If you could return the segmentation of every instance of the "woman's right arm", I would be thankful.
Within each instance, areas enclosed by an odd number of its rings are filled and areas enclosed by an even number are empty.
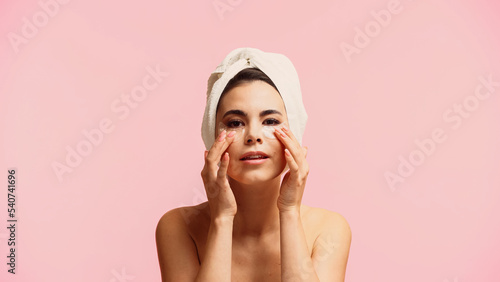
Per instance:
[[[206,281],[224,281],[231,282],[231,276],[232,235],[233,227],[233,217],[222,217],[211,220],[207,238],[206,253],[195,281],[197,282]]]
[[[229,282],[231,281],[231,262],[233,221],[237,208],[236,202],[226,176],[229,160],[229,154],[224,152],[234,139],[232,134],[226,135],[225,129],[219,136],[209,151],[205,151],[205,165],[201,173],[208,199],[211,220],[206,243],[206,251],[203,261],[200,266],[197,259],[197,251],[183,218],[178,208],[164,215],[157,226],[156,235],[161,272],[163,281]],[[216,164],[220,161],[220,167]]]
[[[219,217],[211,221],[207,237],[205,257],[201,267],[199,264],[196,246],[189,233],[181,209],[183,208],[177,208],[166,213],[159,221],[156,230],[156,241],[162,281],[167,282],[173,281],[178,282],[209,281],[231,281],[231,257],[233,217]]]
[[[189,233],[183,217],[181,208],[176,208],[164,214],[158,222],[155,235],[162,282],[178,281],[181,282],[193,282],[200,268],[198,259],[196,246]]]
[[[209,151],[205,151],[205,165],[201,173],[207,195],[210,211],[210,216],[211,220],[206,243],[206,253],[195,281],[231,282],[232,242],[233,220],[237,210],[236,200],[227,179],[227,171],[229,163],[229,154],[225,152],[234,139],[234,131],[227,135],[225,129],[217,138]],[[220,162],[220,166],[216,165]]]

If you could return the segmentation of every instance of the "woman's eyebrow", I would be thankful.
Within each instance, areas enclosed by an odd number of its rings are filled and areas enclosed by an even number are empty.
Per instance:
[[[222,118],[223,118],[230,114],[233,114],[247,117],[248,115],[247,113],[241,110],[236,109],[234,110],[230,110],[226,112]],[[261,112],[260,112],[259,116],[262,117],[267,115],[276,114],[281,115],[282,117],[282,113],[278,111],[273,109],[268,109],[270,110],[265,110]]]

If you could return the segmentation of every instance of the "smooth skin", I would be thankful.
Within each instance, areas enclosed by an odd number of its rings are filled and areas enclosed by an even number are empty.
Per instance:
[[[309,207],[301,203],[310,167],[306,160],[307,148],[301,146],[289,128],[284,105],[279,93],[271,86],[261,80],[240,85],[232,89],[221,99],[217,116],[217,125],[220,121],[231,128],[242,126],[246,129],[243,136],[234,142],[236,135],[223,131],[216,139],[209,151],[205,151],[205,163],[201,174],[207,195],[208,201],[196,206],[180,207],[165,213],[159,221],[156,230],[156,241],[162,281],[328,281],[337,282],[344,281],[351,240],[351,231],[348,223],[341,214],[324,209]],[[240,160],[241,155],[249,151],[264,151],[269,157],[262,165],[247,165]],[[262,126],[271,124],[284,124],[283,130],[274,131],[276,139],[263,137]],[[234,109],[242,111],[223,115]],[[276,112],[260,115],[270,109]],[[289,169],[281,180],[287,165]]]

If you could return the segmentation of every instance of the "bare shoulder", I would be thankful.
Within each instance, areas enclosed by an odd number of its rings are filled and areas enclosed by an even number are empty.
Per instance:
[[[322,208],[313,207],[302,205],[301,210],[303,214],[302,217],[306,224],[317,231],[318,235],[326,233],[332,234],[338,236],[344,237],[346,239],[351,237],[351,231],[350,226],[348,222],[343,215],[337,212],[332,211]]]
[[[207,210],[208,202],[205,202],[200,204],[192,206],[188,206],[178,207],[168,211],[161,217],[157,225],[157,233],[159,229],[179,228],[183,229],[187,232],[190,233],[192,226],[199,226],[201,222],[199,221],[204,221],[208,216]]]
[[[197,274],[199,267],[199,261],[197,249],[193,235],[196,231],[192,227],[197,226],[204,214],[203,204],[196,206],[179,207],[171,210],[162,215],[157,224],[155,233],[158,256],[159,263],[162,277],[162,281],[193,281]]]
[[[311,222],[317,226],[317,235],[313,244],[311,257],[317,274],[321,281],[345,281],[345,274],[350,250],[351,240],[351,229],[346,219],[340,213],[321,208],[306,207],[304,216]]]

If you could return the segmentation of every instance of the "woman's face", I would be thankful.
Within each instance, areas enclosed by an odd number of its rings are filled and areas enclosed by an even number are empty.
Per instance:
[[[283,100],[275,88],[265,82],[259,80],[242,84],[232,89],[220,100],[216,118],[216,137],[221,129],[226,129],[228,133],[232,130],[238,131],[235,139],[225,151],[229,153],[230,159],[227,173],[229,177],[241,183],[250,184],[269,180],[280,176],[286,166],[286,160],[284,154],[285,147],[277,138],[270,127],[286,125],[289,129],[288,121]],[[267,155],[266,159],[254,161],[241,160],[244,154],[253,151],[260,151]]]

